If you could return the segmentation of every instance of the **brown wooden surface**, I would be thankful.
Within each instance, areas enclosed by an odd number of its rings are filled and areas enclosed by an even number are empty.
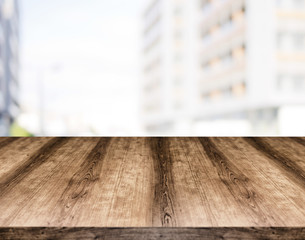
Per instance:
[[[150,240],[211,240],[215,239],[228,240],[241,239],[245,240],[260,239],[279,240],[277,239],[290,240],[305,240],[305,228],[49,228],[40,228],[0,228],[0,239],[3,240],[15,239],[22,240],[28,239],[43,240],[51,239],[70,240]]]
[[[305,227],[305,138],[299,138],[13,138],[0,138],[0,227],[155,227]],[[8,228],[0,230],[4,235]],[[156,234],[154,229],[146,230]],[[95,231],[109,231],[104,229]],[[303,229],[298,231],[304,234]],[[203,229],[197,231],[208,231]]]

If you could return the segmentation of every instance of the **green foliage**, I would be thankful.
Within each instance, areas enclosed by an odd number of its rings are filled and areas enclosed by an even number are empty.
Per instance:
[[[33,134],[29,132],[25,129],[23,128],[15,122],[15,123],[12,124],[10,130],[10,136],[15,137],[29,137],[34,136]]]

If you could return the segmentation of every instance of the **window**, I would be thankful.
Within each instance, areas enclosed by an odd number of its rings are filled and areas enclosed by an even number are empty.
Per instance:
[[[279,32],[277,36],[277,46],[279,50],[286,51],[296,51],[305,50],[305,32]]]
[[[201,1],[203,12],[208,12],[211,8],[211,1],[209,0],[203,0]]]
[[[305,6],[305,0],[277,0],[276,3],[276,5],[280,8],[286,9],[288,8],[293,9],[297,9],[304,8]]]
[[[305,75],[299,74],[293,75],[283,74],[279,76],[278,77],[278,87],[279,91],[290,93],[298,92],[302,92],[302,94],[305,90]]]
[[[222,92],[219,90],[215,90],[210,93],[210,98],[213,100],[217,100],[222,97]]]
[[[184,12],[181,10],[183,10],[181,6],[176,6],[174,9],[174,15],[179,16]]]
[[[242,20],[244,18],[245,12],[243,11],[245,11],[243,7],[242,9],[237,11],[233,13],[232,17],[233,21],[237,22]]]
[[[232,56],[232,52],[227,52],[226,55],[225,53],[222,59],[222,60],[225,65],[230,65],[231,64],[233,60]]]
[[[304,5],[305,1],[305,0],[292,0],[293,4],[294,7],[297,8],[303,8],[305,4]]]
[[[291,92],[293,88],[292,84],[291,77],[287,75],[281,74],[283,75],[278,76],[278,87],[279,91],[286,92]]]
[[[301,75],[295,75],[293,78],[294,83],[294,87],[296,91],[302,91],[302,93],[305,89],[305,76]]]
[[[228,87],[224,89],[223,92],[223,97],[226,98],[231,98],[232,96],[232,88],[230,87]]]
[[[276,4],[279,8],[280,7],[283,5],[283,0],[276,0]]]
[[[297,50],[304,50],[305,48],[305,33],[295,33],[294,36],[294,49]]]
[[[233,53],[234,59],[242,59],[245,55],[245,49],[243,44],[242,46],[238,47],[233,50]]]
[[[228,16],[225,16],[220,19],[220,23],[222,30],[226,31],[230,29],[231,29],[232,25],[233,25],[232,18],[230,15],[226,15]]]
[[[202,40],[204,44],[206,44],[211,40],[211,36],[209,32],[206,30],[202,32]]]
[[[237,84],[232,87],[232,92],[235,97],[241,97],[245,95],[246,91],[246,85],[244,81],[242,82]]]
[[[293,48],[292,34],[289,32],[279,32],[277,36],[277,41],[278,49],[282,51],[291,51]]]
[[[181,39],[183,36],[183,32],[180,30],[175,30],[174,34],[174,38],[177,39]]]
[[[279,49],[283,49],[284,41],[284,36],[285,36],[283,32],[281,32],[277,34],[277,48]]]
[[[211,67],[210,63],[208,62],[204,62],[202,65],[202,67],[203,71],[207,72],[210,71]]]

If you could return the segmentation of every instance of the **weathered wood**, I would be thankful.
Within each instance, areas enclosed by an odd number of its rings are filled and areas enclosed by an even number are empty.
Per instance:
[[[51,239],[72,240],[152,240],[209,240],[214,239],[233,240],[237,239],[250,240],[260,239],[279,240],[301,240],[305,239],[305,228],[44,228],[0,228],[0,239],[5,240],[26,240],[30,239],[43,240]]]
[[[93,229],[60,229],[69,239],[76,234],[89,234],[92,230],[96,234],[106,234],[103,239],[111,239],[111,232],[127,237],[130,232],[145,231],[153,240],[160,234],[166,237],[178,230],[192,235],[194,239],[206,239],[196,235],[199,232],[210,234],[212,230],[207,228],[213,227],[227,238],[233,234],[243,234],[250,239],[260,236],[252,232],[272,233],[273,229],[261,227],[280,227],[272,237],[276,238],[276,234],[289,233],[304,234],[304,230],[292,227],[305,227],[305,138],[13,138],[0,138],[0,227],[8,227],[1,230],[2,236],[8,237],[12,230],[17,235],[21,232],[37,234],[42,230],[29,228],[9,230],[10,227],[98,227]],[[164,232],[160,229],[148,229],[152,227],[181,227],[185,229],[171,229]],[[56,234],[56,228],[45,229],[48,234]],[[108,229],[112,227],[133,227],[124,232],[123,229]],[[237,227],[224,230],[220,227]],[[250,227],[260,227],[259,231]],[[149,227],[140,230],[136,227]],[[186,227],[198,227],[193,230]]]

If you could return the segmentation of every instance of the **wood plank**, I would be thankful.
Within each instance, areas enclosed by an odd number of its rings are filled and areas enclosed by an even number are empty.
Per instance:
[[[25,162],[16,167],[16,171],[7,174],[7,178],[3,177],[0,181],[1,190],[0,197],[0,226],[32,226],[36,224],[42,224],[46,227],[51,219],[53,210],[51,205],[52,201],[58,197],[58,190],[63,190],[61,185],[58,185],[58,181],[63,177],[70,180],[68,169],[76,163],[79,158],[81,159],[82,153],[86,152],[87,148],[92,146],[92,141],[86,146],[86,139],[57,138],[48,138],[46,142],[42,143],[40,148],[34,152],[30,152],[28,157]],[[8,179],[13,179],[12,184],[8,183]],[[60,140],[54,146],[54,141]],[[47,219],[45,223],[42,218]],[[14,158],[10,160],[14,163]]]
[[[109,240],[154,240],[158,239],[163,240],[204,240],[219,239],[228,240],[241,239],[252,240],[256,239],[285,240],[301,240],[305,239],[305,228],[45,228],[39,227],[41,228],[0,228],[0,239],[5,240],[25,240],[30,239],[43,240],[50,239],[73,240],[94,240],[98,239]]]
[[[139,138],[0,138],[0,227],[93,227],[102,228],[125,227],[193,227],[197,228],[222,227],[305,227],[305,142],[304,138]]]
[[[0,179],[1,179],[3,175],[8,175],[11,170],[14,171],[16,167],[26,161],[30,155],[31,152],[36,152],[43,144],[49,140],[49,138],[43,138],[39,139],[31,138],[0,138],[0,160],[1,164],[0,173]],[[14,161],[11,160],[14,159]]]

